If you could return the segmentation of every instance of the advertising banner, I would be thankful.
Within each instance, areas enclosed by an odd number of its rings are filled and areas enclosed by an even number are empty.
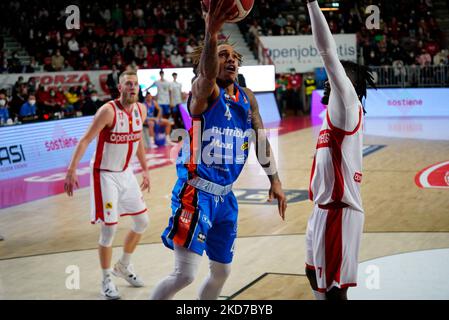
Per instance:
[[[270,36],[260,37],[264,47],[268,50],[268,54],[275,64],[277,73],[288,73],[292,67],[299,73],[312,72],[316,68],[323,66],[321,58],[317,49],[316,49],[312,35],[306,35],[302,36]],[[356,34],[336,34],[334,37],[337,47],[337,51],[341,60],[356,61],[357,55]]]

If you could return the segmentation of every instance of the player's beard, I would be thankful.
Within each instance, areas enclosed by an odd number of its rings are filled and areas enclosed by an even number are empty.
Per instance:
[[[125,97],[125,103],[128,105],[136,103],[138,100],[138,94],[133,95],[129,94],[128,93]]]

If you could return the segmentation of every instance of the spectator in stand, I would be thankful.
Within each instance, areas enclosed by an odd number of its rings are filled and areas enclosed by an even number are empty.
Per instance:
[[[75,111],[80,109],[80,95],[75,87],[70,87],[69,91],[65,93],[65,98],[67,102],[64,109],[64,113],[67,115],[73,115]]]
[[[421,54],[417,57],[417,61],[420,66],[422,67],[429,66],[432,62],[432,58],[430,54],[425,50],[427,49],[422,48],[421,50]]]
[[[63,70],[65,60],[64,56],[62,56],[60,51],[58,48],[55,53],[51,58],[51,62],[53,70],[56,71],[62,71],[62,68]]]
[[[37,115],[36,98],[34,94],[30,94],[26,103],[23,104],[20,109],[19,115],[21,122],[37,120],[38,116]]]
[[[285,74],[282,74],[277,78],[276,83],[276,96],[280,115],[283,117],[286,115],[286,93],[288,82],[288,80]]]
[[[37,85],[35,77],[31,77],[28,79],[27,86],[28,94],[35,94],[37,89]]]
[[[4,92],[0,92],[0,125],[4,125],[7,124],[8,119],[10,119],[8,103],[7,97],[5,93]]]
[[[174,67],[170,60],[170,56],[166,55],[165,51],[162,51],[161,53],[160,68],[172,68]]]
[[[42,84],[40,85],[39,85],[38,89],[36,92],[35,97],[36,95],[36,100],[38,105],[44,105],[48,98],[49,93],[45,90],[45,88]]]
[[[103,101],[100,100],[98,96],[98,92],[94,90],[89,97],[86,98],[81,108],[83,115],[94,115],[97,111],[103,104]]]
[[[311,100],[313,91],[316,89],[316,82],[314,78],[312,73],[307,73],[306,77],[304,81],[305,95],[306,100],[305,103],[304,112],[309,113],[311,108]]]
[[[287,103],[288,107],[294,110],[295,115],[304,115],[304,109],[302,106],[300,96],[300,91],[302,83],[302,78],[300,74],[296,73],[295,68],[291,68],[290,73],[287,77],[288,82],[287,87]]]
[[[144,45],[143,41],[139,41],[139,42],[135,47],[135,51],[136,63],[140,65],[147,59],[148,55],[148,50],[146,46]]]
[[[174,49],[174,45],[171,42],[169,37],[166,37],[165,42],[165,43],[162,48],[163,52],[167,56],[169,56],[173,50]]]
[[[77,41],[75,36],[72,36],[70,40],[69,40],[67,44],[69,51],[72,56],[77,56],[80,50],[79,45],[79,44]]]
[[[61,112],[64,104],[56,95],[56,91],[54,89],[50,89],[48,93],[47,99],[44,102],[44,109],[45,113],[48,113],[53,115],[62,113]]]
[[[149,69],[150,68],[156,68],[160,66],[160,57],[156,50],[157,49],[152,48],[150,53],[147,57],[147,61]]]
[[[449,58],[448,60],[449,51],[446,49],[444,49],[435,55],[433,61],[434,65],[448,65]]]
[[[180,31],[180,33],[184,33],[186,32],[188,27],[187,22],[182,13],[180,14],[179,14],[178,18],[175,22],[176,29]]]
[[[116,64],[112,65],[112,72],[107,77],[106,85],[107,83],[107,85],[112,99],[116,99],[119,95],[118,89],[119,77],[120,72],[119,71],[117,68]]]
[[[175,67],[182,67],[183,65],[183,58],[179,53],[177,49],[173,49],[173,50],[170,56],[170,60],[171,64]]]

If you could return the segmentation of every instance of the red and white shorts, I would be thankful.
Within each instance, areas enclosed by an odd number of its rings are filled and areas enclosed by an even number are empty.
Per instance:
[[[315,204],[314,210],[308,221],[306,236],[306,267],[315,270],[317,283],[319,292],[328,292],[332,287],[345,288],[357,285],[358,256],[364,222],[364,213],[353,209],[349,207],[333,209],[325,209]]]
[[[91,170],[91,224],[99,223],[103,221],[107,225],[117,224],[119,216],[144,214],[147,210],[138,182],[130,167],[121,172],[112,172],[95,169]]]

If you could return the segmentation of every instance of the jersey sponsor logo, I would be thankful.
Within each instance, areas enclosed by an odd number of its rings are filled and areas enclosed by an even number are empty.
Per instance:
[[[140,120],[138,119],[136,119],[136,123],[138,127],[140,124]]]
[[[446,161],[434,164],[424,169],[417,173],[415,177],[415,182],[418,187],[423,188],[449,189],[449,161]]]
[[[111,202],[107,202],[105,205],[105,208],[108,209],[112,209],[113,207]]]
[[[360,183],[362,182],[362,173],[356,172],[355,171],[354,177],[353,177],[355,182]]]
[[[241,146],[241,150],[243,151],[248,149],[249,147],[249,146],[248,142],[244,142]]]
[[[322,130],[319,135],[317,145],[317,149],[320,148],[321,148],[329,147],[329,144],[331,136],[330,130],[326,129],[327,130]]]
[[[134,113],[135,117],[137,118],[139,115],[137,110],[135,108]]]
[[[116,133],[112,132],[106,139],[106,142],[111,143],[118,144],[132,142],[136,142],[140,140],[142,135],[141,132],[133,133]]]
[[[239,138],[244,138],[249,137],[252,135],[252,131],[250,130],[243,131],[242,129],[238,128],[233,129],[229,127],[225,128],[214,126],[210,129],[212,134],[217,134]]]
[[[218,148],[226,149],[231,150],[233,149],[233,143],[225,143],[217,139],[212,139],[210,146],[212,146]]]

